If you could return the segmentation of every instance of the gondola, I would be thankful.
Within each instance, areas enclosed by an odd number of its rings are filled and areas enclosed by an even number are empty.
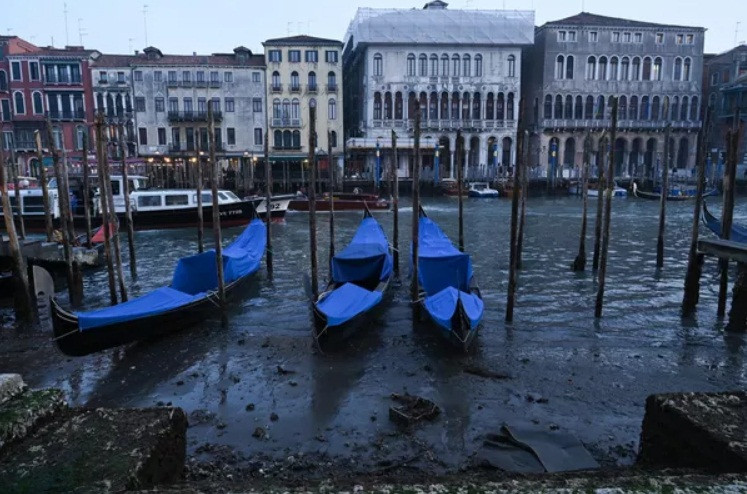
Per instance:
[[[421,207],[419,217],[419,236],[418,269],[419,295],[420,305],[430,321],[447,341],[465,351],[469,349],[477,334],[484,310],[484,305],[479,288],[474,277],[470,256],[459,251],[435,222],[431,220]]]
[[[720,238],[722,234],[722,226],[721,221],[710,213],[705,202],[703,204],[703,219],[708,228]],[[729,240],[742,243],[747,243],[747,229],[746,227],[733,224]]]
[[[667,201],[686,201],[695,199],[696,195],[696,188],[677,188],[673,187],[667,195]],[[661,192],[655,192],[643,191],[639,189],[637,183],[633,182],[632,186],[633,196],[640,198],[654,200],[661,200]],[[705,192],[704,190],[703,197],[717,196],[719,193],[715,187]]]
[[[371,319],[385,305],[393,275],[393,256],[386,236],[381,226],[372,216],[370,210],[365,210],[363,218],[351,242],[330,260],[330,282],[313,304],[315,335],[319,342],[344,340],[361,328],[366,321]]]
[[[124,344],[156,337],[183,329],[200,321],[216,311],[217,297],[217,271],[214,249],[203,253],[181,258],[175,269],[171,285],[159,288],[142,296],[114,306],[85,312],[73,313],[64,310],[55,299],[51,297],[51,310],[54,338],[59,349],[66,355],[81,356]],[[266,244],[266,228],[261,220],[255,218],[233,242],[223,249],[223,263],[226,297],[235,296],[259,269]]]

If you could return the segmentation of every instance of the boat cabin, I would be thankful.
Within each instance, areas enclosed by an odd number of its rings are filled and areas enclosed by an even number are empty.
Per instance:
[[[39,188],[20,188],[19,192],[21,203],[21,212],[23,216],[44,216],[45,212],[44,210],[43,189]],[[50,188],[48,193],[49,197],[52,217],[54,219],[59,218],[60,214],[59,201],[58,193],[56,189]],[[9,196],[11,207],[16,214],[19,211],[16,203],[16,194],[15,190],[9,190]],[[2,211],[2,204],[0,201],[0,214]]]

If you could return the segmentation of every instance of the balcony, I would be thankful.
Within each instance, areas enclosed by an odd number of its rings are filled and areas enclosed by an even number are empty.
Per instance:
[[[168,118],[170,122],[208,122],[208,113],[205,111],[168,111]],[[220,122],[222,119],[222,111],[214,111],[213,114],[215,122]]]
[[[272,118],[272,127],[283,127],[296,128],[301,127],[302,123],[300,118]]]
[[[180,144],[182,143],[171,143],[173,144],[169,144],[169,151],[170,153],[174,153],[181,152],[187,150]]]
[[[315,94],[318,92],[318,88],[317,84],[309,84],[307,87],[307,94]]]
[[[51,120],[85,120],[85,112],[82,110],[68,110],[56,111],[48,111],[46,114]]]
[[[124,79],[118,79],[115,84],[120,86],[124,86],[128,84],[128,82]]]
[[[219,80],[211,80],[209,84],[210,86],[210,88],[219,88],[222,86],[222,82]]]
[[[32,151],[30,150],[37,151],[36,142],[33,140],[29,141],[25,140],[20,140],[15,142],[15,150],[18,151]],[[46,147],[45,143],[42,145]]]
[[[679,129],[689,129],[696,130],[701,127],[701,121],[675,121],[667,122],[663,119],[656,120],[634,119],[619,119],[617,127],[623,129],[663,130],[668,122],[671,124],[672,128]],[[549,128],[594,129],[608,129],[611,125],[611,119],[607,118],[599,119],[595,118],[593,119],[545,119],[541,120],[543,127]]]
[[[108,78],[101,78],[97,81],[98,85],[108,85]]]
[[[198,80],[194,82],[194,87],[199,88],[206,88],[208,84],[207,81],[203,80]]]
[[[172,88],[179,87],[179,81],[170,79],[167,82],[167,87]]]
[[[182,80],[179,85],[181,87],[189,88],[193,85],[191,80]]]
[[[46,85],[78,85],[82,84],[82,80],[80,74],[75,76],[67,77],[68,76],[58,77],[46,77],[44,81]]]
[[[282,91],[282,84],[278,83],[279,84],[272,84],[271,88],[271,92],[274,93],[281,93]]]
[[[293,85],[289,86],[289,91],[292,93],[300,93],[300,85]]]
[[[327,84],[326,89],[327,89],[327,93],[337,93],[338,91],[338,85],[336,84]]]

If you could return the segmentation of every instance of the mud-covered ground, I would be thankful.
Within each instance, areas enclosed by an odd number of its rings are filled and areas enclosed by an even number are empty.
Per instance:
[[[72,405],[125,407],[170,404],[182,407],[188,415],[189,478],[274,479],[290,482],[341,475],[408,479],[419,482],[447,474],[481,473],[475,457],[486,434],[497,432],[504,422],[574,433],[605,468],[632,465],[637,449],[645,397],[656,392],[742,390],[747,382],[744,336],[725,334],[715,316],[715,262],[707,260],[698,318],[684,321],[679,315],[692,206],[670,204],[665,269],[658,273],[654,270],[657,208],[655,201],[615,200],[604,318],[594,322],[593,304],[596,287],[591,273],[576,275],[567,270],[577,251],[581,201],[573,198],[531,200],[515,323],[504,324],[510,201],[467,202],[467,250],[474,254],[475,270],[485,298],[486,316],[475,350],[465,356],[448,347],[424,324],[413,324],[405,285],[397,287],[385,315],[339,348],[317,348],[312,341],[302,276],[308,265],[307,216],[290,213],[286,224],[273,231],[276,269],[274,282],[262,272],[244,300],[231,308],[228,327],[222,329],[217,317],[170,337],[81,358],[67,358],[57,351],[46,330],[3,330],[0,340],[0,371],[20,372],[32,387],[61,387]],[[193,231],[138,233],[140,279],[130,287],[134,295],[168,282],[175,259],[194,249]],[[442,411],[436,419],[405,430],[388,419],[392,393],[407,393],[432,399]],[[426,204],[429,215],[456,239],[455,202],[439,201]],[[105,275],[98,273],[87,275],[88,308],[106,304]],[[352,235],[360,215],[338,215],[338,246]],[[411,210],[404,210],[400,238],[408,238]],[[320,242],[326,244],[327,218],[319,218]],[[747,210],[739,203],[735,221],[747,222]],[[387,232],[391,229],[391,214],[377,215]],[[591,264],[592,241],[587,247]]]

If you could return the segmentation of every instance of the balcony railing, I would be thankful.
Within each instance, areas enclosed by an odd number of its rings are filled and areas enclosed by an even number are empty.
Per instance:
[[[168,111],[168,118],[170,122],[207,122],[208,118],[208,113],[205,111]],[[214,121],[222,121],[222,111],[213,111]]]
[[[66,110],[58,111],[55,110],[47,112],[47,116],[52,120],[85,120],[85,112],[82,110]]]
[[[272,118],[272,127],[301,127],[301,118]]]
[[[618,128],[631,129],[663,129],[669,122],[673,128],[684,129],[698,129],[702,126],[700,121],[666,121],[663,119],[656,120],[634,119],[620,119],[618,122]],[[607,118],[598,119],[545,119],[541,120],[543,127],[563,128],[602,129],[611,127],[611,119]]]
[[[300,93],[301,87],[300,89],[300,85],[290,85],[289,87],[289,91],[292,93]]]
[[[167,86],[170,87],[178,87],[179,85],[179,81],[169,79],[167,82]]]
[[[82,82],[81,75],[66,77],[58,77],[54,76],[50,77],[49,76],[45,78],[45,84],[50,85],[80,85]]]
[[[194,82],[194,87],[199,88],[206,88],[208,84],[207,81],[203,80],[199,80]]]
[[[282,91],[282,84],[278,83],[279,84],[272,84],[271,88],[271,92],[274,93],[281,93]]]
[[[328,93],[337,93],[338,89],[338,85],[336,84],[327,84],[326,88]]]
[[[223,83],[219,80],[211,80],[209,84],[211,88],[220,88],[222,84]]]
[[[421,126],[423,129],[436,130],[478,129],[512,129],[516,127],[516,120],[493,120],[471,119],[422,119]],[[410,128],[414,127],[414,119],[374,119],[371,124],[375,128]]]
[[[181,143],[171,143],[173,144],[169,144],[169,152],[180,152],[185,150]]]
[[[318,89],[318,88],[317,84],[309,84],[307,87],[307,93],[317,93]]]
[[[192,87],[192,83],[193,84],[191,80],[182,80],[180,83],[180,87]]]
[[[15,147],[16,151],[25,150],[36,150],[36,144],[34,140],[26,141],[28,140],[20,140],[15,142]],[[43,144],[43,146],[47,146],[45,145]]]
[[[169,152],[174,153],[193,153],[197,151],[197,147],[194,142],[187,141],[186,143],[173,143],[169,144]],[[206,153],[210,152],[209,143],[203,142],[199,147],[199,151]],[[216,141],[216,151],[221,152],[225,150],[225,144],[221,141]]]
[[[108,85],[108,78],[101,78],[98,80],[98,84],[101,85]]]

